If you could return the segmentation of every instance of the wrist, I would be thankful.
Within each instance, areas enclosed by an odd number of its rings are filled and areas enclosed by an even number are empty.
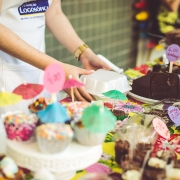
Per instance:
[[[84,44],[82,44],[82,45],[78,47],[74,53],[75,60],[76,58],[79,62],[80,60],[80,58],[81,56],[88,47],[89,49],[88,45]]]

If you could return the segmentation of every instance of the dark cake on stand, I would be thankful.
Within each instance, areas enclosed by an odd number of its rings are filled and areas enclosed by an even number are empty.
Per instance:
[[[131,92],[137,95],[151,99],[160,100],[167,98],[176,98],[176,99],[180,98],[180,82],[178,74],[172,73],[165,73],[153,72],[149,72],[148,74],[133,81],[132,87],[132,91]]]

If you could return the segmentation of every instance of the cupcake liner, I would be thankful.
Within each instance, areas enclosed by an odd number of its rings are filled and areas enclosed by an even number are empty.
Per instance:
[[[87,129],[83,127],[79,128],[78,126],[74,125],[74,129],[76,138],[79,143],[83,145],[89,146],[93,146],[102,144],[104,142],[106,135],[106,133],[96,133],[88,131]]]
[[[36,136],[37,140],[38,147],[41,152],[47,154],[52,154],[61,152],[66,149],[66,148],[70,143],[72,140],[72,138],[67,137],[64,139],[45,139],[38,136]]]
[[[12,140],[22,141],[26,141],[30,139],[32,136],[34,132],[36,126],[35,125],[31,125],[25,124],[17,126],[9,124],[6,124],[5,122],[5,128],[7,135],[8,138]]]
[[[31,114],[26,114],[19,111],[16,111],[12,112],[8,112],[5,114],[1,115],[2,120],[3,120],[7,136],[9,139],[19,141],[26,141],[30,139],[32,137],[37,124],[38,118],[36,115],[37,114],[29,113]]]

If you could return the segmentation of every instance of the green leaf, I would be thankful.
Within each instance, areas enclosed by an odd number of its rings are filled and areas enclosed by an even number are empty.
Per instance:
[[[174,134],[174,130],[170,127],[168,128],[171,135]]]

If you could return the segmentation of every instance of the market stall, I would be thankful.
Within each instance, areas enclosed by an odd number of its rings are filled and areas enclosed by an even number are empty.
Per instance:
[[[6,150],[6,157],[1,160],[1,178],[20,179],[29,179],[42,180],[46,177],[49,180],[61,179],[64,180],[78,180],[93,175],[95,180],[98,175],[107,176],[113,179],[122,179],[126,180],[134,178],[138,180],[143,179],[175,179],[179,178],[179,155],[180,151],[179,147],[180,105],[179,66],[175,63],[169,63],[173,66],[162,64],[160,59],[158,64],[147,64],[135,69],[130,69],[121,74],[112,71],[98,70],[92,74],[81,77],[82,83],[76,81],[71,78],[66,82],[62,81],[64,76],[61,67],[51,65],[45,69],[44,81],[44,85],[37,85],[23,84],[18,87],[12,92],[2,92],[0,106],[7,106],[11,104],[15,104],[23,99],[29,99],[34,98],[45,87],[52,97],[47,99],[43,97],[35,99],[29,106],[30,114],[26,114],[22,112],[7,112],[1,116],[4,128],[2,131],[8,136],[3,139],[7,143]],[[70,88],[73,98],[73,88],[79,86],[84,86],[97,100],[90,103],[74,101],[68,97],[60,101],[57,100],[57,92],[62,89]],[[167,69],[173,72],[166,72]],[[33,89],[36,89],[35,94]]]

